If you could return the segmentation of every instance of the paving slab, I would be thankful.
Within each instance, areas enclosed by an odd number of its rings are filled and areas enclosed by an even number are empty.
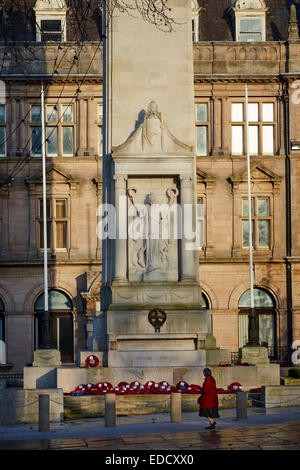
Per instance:
[[[39,432],[36,425],[0,426],[0,450],[100,450],[105,451],[122,450],[135,451],[164,450],[269,450],[275,449],[300,450],[300,407],[285,409],[272,409],[272,411],[261,409],[249,409],[247,419],[236,419],[235,410],[224,410],[218,420],[216,429],[211,431],[205,429],[208,423],[206,419],[200,418],[194,413],[183,413],[181,423],[171,423],[169,415],[153,415],[137,417],[118,417],[116,427],[106,428],[103,419],[82,420],[51,424],[50,431],[46,432]]]

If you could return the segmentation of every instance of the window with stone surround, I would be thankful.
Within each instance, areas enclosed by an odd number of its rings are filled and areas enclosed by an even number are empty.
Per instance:
[[[276,139],[276,107],[274,101],[252,101],[248,103],[248,116],[249,148],[249,152],[251,156],[260,155],[274,155],[277,144]],[[246,115],[246,103],[242,101],[231,103],[231,147],[232,155],[245,155],[247,152]]]
[[[31,156],[41,156],[42,152],[42,138],[41,115],[41,105],[31,105],[30,112],[30,123],[31,145]]]
[[[263,249],[264,250],[269,250],[271,246],[271,230],[272,222],[270,197],[257,196],[251,198],[252,241],[252,245],[255,250]],[[242,242],[244,250],[249,248],[249,224],[248,199],[243,197],[242,202]]]
[[[74,138],[75,128],[74,109],[73,104],[68,103],[59,105],[53,104],[47,104],[46,107],[46,154],[48,157],[61,156],[74,156]]]
[[[68,201],[67,199],[47,199],[46,207],[47,217],[47,240],[48,250],[53,252],[58,251],[66,251],[68,247],[69,218]],[[39,201],[39,249],[44,250],[44,233],[43,210],[43,201],[41,198]]]
[[[68,10],[65,0],[37,0],[34,10],[35,10],[36,22],[36,42],[61,42],[66,41],[67,37],[66,22],[66,17]]]
[[[3,104],[1,105],[0,106],[0,157],[5,157],[6,155],[6,109],[4,104]]]
[[[208,102],[199,102],[195,104],[195,110],[196,132],[196,155],[200,156],[204,156],[208,155],[209,143],[209,119],[210,121],[209,113],[209,109]]]
[[[232,9],[235,16],[235,37],[237,42],[261,42],[266,40],[266,13],[267,9],[264,0],[236,0]]]
[[[62,23],[62,19],[47,19],[45,20],[41,20],[40,25],[40,38],[41,42],[61,42],[63,37]]]
[[[59,105],[53,104],[46,104],[45,109],[46,141],[46,157],[67,156],[65,157],[74,156],[74,142],[75,126],[74,109],[73,104],[68,103]],[[42,152],[42,130],[41,105],[31,105],[30,117],[31,137],[31,156],[41,156]]]

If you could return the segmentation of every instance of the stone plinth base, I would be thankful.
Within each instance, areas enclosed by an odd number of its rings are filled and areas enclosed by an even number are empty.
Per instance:
[[[206,350],[206,364],[207,366],[211,366],[215,365],[217,366],[222,362],[231,362],[231,351],[229,350],[217,349],[211,350]]]
[[[51,349],[47,349],[43,350],[38,350],[34,351],[34,358],[33,367],[43,367],[56,366],[60,366],[61,364],[61,354],[59,350]]]
[[[184,381],[190,384],[199,384],[201,387],[204,381],[203,370],[205,366],[196,367],[140,367],[132,368],[108,367],[88,368],[70,367],[46,368],[33,368],[35,367],[24,368],[24,388],[28,389],[41,388],[62,388],[64,392],[69,393],[73,391],[78,385],[82,384],[104,382],[109,382],[114,386],[123,381],[130,383],[134,381],[138,381],[143,384],[150,380],[157,382],[165,380],[171,385],[175,385],[180,381]],[[226,367],[210,366],[218,388],[227,388],[232,382],[238,382],[243,386],[243,390],[247,390],[265,385],[280,385],[280,368],[279,364],[262,364],[255,366],[236,366]]]
[[[268,350],[266,347],[254,346],[244,346],[241,350],[240,354],[242,363],[257,364],[269,364]]]
[[[0,425],[32,424],[38,424],[39,420],[39,394],[50,394],[50,422],[62,422],[64,417],[63,390],[61,389],[30,390],[22,389],[21,390],[8,388],[0,391]]]

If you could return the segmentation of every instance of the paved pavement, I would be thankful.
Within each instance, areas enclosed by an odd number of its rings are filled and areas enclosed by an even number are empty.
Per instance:
[[[191,451],[200,450],[300,450],[300,407],[278,408],[266,410],[262,408],[249,408],[247,419],[237,419],[235,410],[220,410],[221,418],[217,420],[216,430],[206,430],[207,422],[206,418],[199,418],[196,413],[182,413],[182,423],[170,423],[170,418],[168,414],[131,417],[118,417],[116,427],[104,427],[104,418],[51,423],[49,432],[39,432],[37,425],[0,426],[0,451],[31,450],[101,450],[106,452],[115,451],[157,451],[172,450],[176,451],[187,450]]]

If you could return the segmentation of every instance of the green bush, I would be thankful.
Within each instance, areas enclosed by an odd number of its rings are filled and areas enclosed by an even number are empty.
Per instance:
[[[291,368],[293,369],[289,369],[289,377],[295,378],[297,379],[299,378],[300,380],[300,368]]]

